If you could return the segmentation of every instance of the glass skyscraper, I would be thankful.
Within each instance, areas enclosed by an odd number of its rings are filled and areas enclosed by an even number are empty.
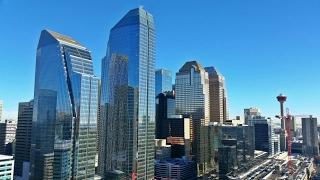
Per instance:
[[[125,174],[126,178],[135,177],[138,179],[153,179],[154,173],[154,149],[155,127],[155,29],[152,15],[140,7],[129,11],[111,30],[109,38],[106,57],[102,61],[101,98],[101,116],[100,114],[102,128],[101,132],[105,134],[100,135],[99,172],[103,177],[109,177],[117,172]]]
[[[172,91],[172,75],[171,71],[164,69],[157,69],[155,73],[155,88],[156,96],[160,94],[168,91]]]
[[[94,76],[92,59],[89,50],[78,42],[67,36],[52,31],[44,30],[41,34],[37,50],[36,68],[34,98],[33,122],[31,144],[31,179],[93,179],[95,172],[96,137],[97,131],[98,82],[98,78]]]

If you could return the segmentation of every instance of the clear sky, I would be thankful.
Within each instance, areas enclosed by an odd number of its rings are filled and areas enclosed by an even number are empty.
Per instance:
[[[16,118],[18,102],[27,101],[33,98],[35,62],[36,48],[41,30],[47,28],[71,36],[86,46],[92,51],[96,76],[100,76],[100,68],[101,58],[106,54],[106,46],[110,29],[128,10],[142,5],[154,15],[156,25],[157,43],[157,53],[156,66],[177,72],[185,61],[196,59],[204,66],[215,66],[225,76],[227,84],[231,117],[243,114],[243,109],[252,106],[261,108],[264,115],[273,116],[278,113],[279,106],[275,98],[281,92],[288,96],[288,105],[293,114],[311,114],[320,116],[320,0],[314,0],[203,0],[93,0],[89,1],[75,0],[0,0],[0,97],[4,102],[4,114],[6,118]]]

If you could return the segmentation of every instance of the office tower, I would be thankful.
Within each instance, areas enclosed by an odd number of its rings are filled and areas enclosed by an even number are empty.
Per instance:
[[[13,155],[13,145],[15,140],[16,130],[16,122],[12,120],[5,120],[5,121],[0,123],[0,154],[9,155]]]
[[[0,156],[0,179],[7,180],[13,180],[14,165],[14,161],[13,156],[1,155]]]
[[[198,170],[198,177],[206,173],[206,164],[203,155],[199,152],[201,152],[201,144],[203,144],[203,140],[201,137],[201,126],[205,126],[209,124],[210,119],[209,94],[209,79],[208,74],[202,66],[198,62],[194,61],[189,61],[184,64],[176,74],[175,86],[176,102],[176,114],[186,115],[190,115],[192,118],[192,120],[194,135],[192,139],[192,155],[194,155]]]
[[[223,145],[219,147],[218,152],[219,172],[219,179],[228,179],[227,176],[227,174],[237,166],[236,149],[236,145]]]
[[[236,139],[237,141],[236,150],[237,162],[238,166],[243,166],[241,165],[246,164],[249,162],[254,158],[255,142],[255,131],[253,126],[244,126],[238,125],[240,126],[235,126],[223,125],[222,127],[221,125],[220,139]]]
[[[227,98],[227,94],[224,76],[215,69],[217,68],[211,67],[207,67],[204,69],[208,72],[209,78],[209,84],[210,104],[210,121],[213,122],[217,122],[222,123],[227,122],[225,121],[229,119],[228,115]]]
[[[310,157],[318,156],[319,154],[319,146],[317,126],[317,118],[310,116],[310,117],[301,119],[302,123],[303,144],[303,154]]]
[[[102,144],[99,155],[99,173],[105,177],[110,173],[117,171],[121,171],[127,175],[139,179],[153,179],[154,175],[154,150],[155,128],[155,29],[152,15],[141,7],[139,7],[128,12],[110,31],[106,57],[102,61],[101,104],[102,132],[106,133],[100,138]]]
[[[268,119],[262,116],[253,116],[248,119],[248,125],[250,126],[254,126],[255,134],[255,150],[259,150],[262,151],[267,152],[270,154],[268,155],[273,155],[275,153],[274,150],[274,133],[271,121],[268,121]]]
[[[197,179],[197,170],[196,163],[193,161],[186,158],[176,158],[174,159],[160,160],[156,160],[155,165],[155,179],[158,180],[166,179],[193,180]]]
[[[159,69],[155,71],[155,95],[157,96],[158,94],[170,91],[172,91],[172,72],[168,70],[164,69]]]
[[[15,156],[15,164],[14,175],[17,176],[23,176],[23,171],[24,167],[23,166],[24,162],[30,163],[30,155],[31,137],[32,129],[33,107],[33,100],[32,100],[28,102],[23,102],[19,103],[18,116],[16,135]]]
[[[175,97],[173,93],[174,92],[164,92],[166,93],[161,93],[157,95],[156,100],[156,138],[159,139],[164,139],[168,137],[169,135],[169,124],[168,117],[172,115],[175,115]]]
[[[248,124],[248,119],[252,119],[250,118],[257,116],[261,116],[261,114],[260,109],[252,107],[250,108],[244,109],[244,116],[245,124]]]
[[[96,137],[97,131],[98,87],[98,78],[94,76],[92,58],[88,49],[70,37],[52,31],[42,30],[37,50],[34,101],[33,119],[31,145],[31,179],[89,179],[94,177],[95,171]]]
[[[3,115],[3,102],[4,101],[0,100],[0,123],[2,121]]]

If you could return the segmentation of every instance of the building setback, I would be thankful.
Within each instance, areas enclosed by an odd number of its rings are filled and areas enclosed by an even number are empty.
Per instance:
[[[26,162],[30,163],[30,151],[31,139],[32,127],[33,107],[33,100],[29,102],[23,102],[19,103],[18,116],[17,128],[16,133],[15,157],[15,164],[14,175],[17,176],[23,176],[23,163]]]
[[[31,144],[31,179],[89,179],[94,177],[95,171],[96,137],[97,133],[98,80],[93,73],[93,64],[90,52],[88,49],[70,37],[48,30],[42,30],[37,50],[34,99],[33,122]]]
[[[140,179],[153,179],[154,175],[154,150],[155,128],[155,29],[152,15],[141,7],[129,11],[110,31],[106,57],[102,60],[101,99],[100,105],[102,130],[103,134],[100,139],[99,168],[99,175],[106,177],[115,170],[123,172],[126,177],[131,176]]]

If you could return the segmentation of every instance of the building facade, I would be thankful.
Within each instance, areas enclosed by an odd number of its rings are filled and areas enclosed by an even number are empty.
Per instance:
[[[13,156],[1,155],[0,156],[0,179],[3,180],[13,180],[14,166],[14,160]]]
[[[93,65],[90,51],[85,47],[70,37],[48,30],[42,30],[37,50],[34,101],[31,147],[31,179],[89,179],[94,177],[95,171],[96,138],[97,132],[98,81],[98,78],[93,75]]]
[[[248,119],[251,119],[256,116],[261,116],[261,112],[260,109],[252,107],[250,108],[244,109],[244,121],[245,121],[244,123],[248,125]]]
[[[172,91],[172,72],[168,70],[164,69],[159,69],[155,71],[155,95],[157,96],[158,94],[170,91]]]
[[[16,121],[10,120],[6,120],[0,123],[0,154],[11,155],[13,155],[13,147],[15,139],[16,133],[16,125],[17,127]]]
[[[202,66],[196,61],[189,61],[184,64],[176,74],[175,86],[176,100],[176,114],[182,115],[186,115],[191,116],[192,120],[194,134],[191,140],[192,142],[192,147],[191,154],[194,155],[194,158],[197,163],[198,175],[199,176],[203,175],[206,171],[206,164],[202,156],[201,151],[201,144],[203,144],[203,139],[200,137],[204,134],[201,131],[201,126],[208,126],[210,119],[210,112],[209,89],[209,79],[208,74]]]
[[[303,154],[310,157],[317,156],[319,155],[319,144],[317,126],[317,120],[318,119],[311,116],[308,118],[303,118],[301,119],[302,123],[302,128],[303,142],[303,146],[302,148]]]
[[[275,154],[275,147],[274,136],[275,136],[273,128],[271,121],[266,118],[262,116],[251,116],[247,121],[249,126],[253,126],[255,131],[255,150],[259,150],[261,151],[268,152],[270,156],[271,155]]]
[[[16,133],[15,157],[15,164],[14,175],[17,176],[23,176],[23,166],[24,162],[30,162],[30,154],[31,138],[32,128],[33,108],[33,99],[32,101],[19,103],[18,116],[17,128]]]
[[[166,93],[161,93],[157,95],[156,100],[156,138],[159,139],[164,139],[168,137],[169,135],[169,122],[168,120],[169,116],[175,115],[175,97],[173,93],[174,92],[164,92]]]
[[[154,175],[154,150],[155,128],[155,31],[153,17],[150,13],[139,7],[128,12],[110,31],[106,57],[102,60],[101,101],[101,121],[104,134],[100,137],[101,147],[99,155],[99,173],[105,177],[113,170],[122,171],[126,176],[137,177],[137,179],[153,179]]]
[[[189,180],[196,180],[197,178],[196,163],[193,161],[187,159],[181,158],[174,158],[176,159],[161,160],[157,160],[155,163],[155,179],[157,180],[170,179]]]
[[[228,114],[227,99],[227,93],[224,76],[215,69],[217,68],[211,67],[207,67],[204,69],[208,72],[209,78],[209,84],[210,104],[210,122],[215,122],[222,123],[226,122],[229,118]]]

